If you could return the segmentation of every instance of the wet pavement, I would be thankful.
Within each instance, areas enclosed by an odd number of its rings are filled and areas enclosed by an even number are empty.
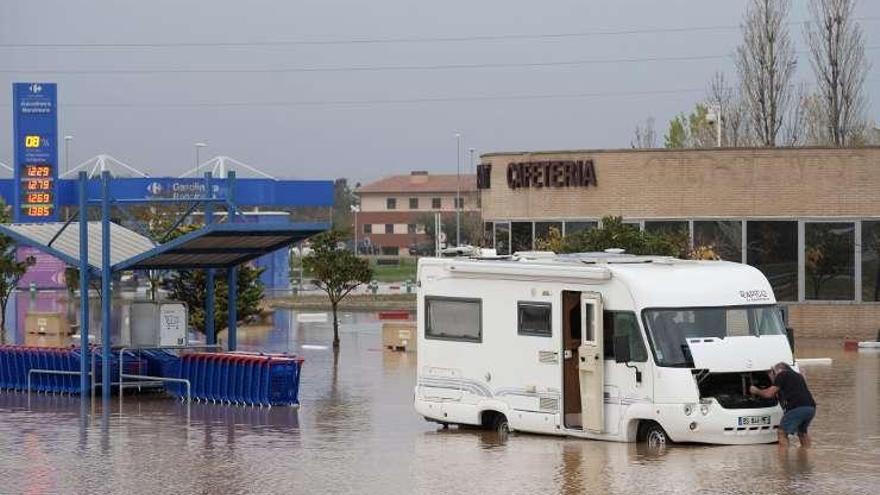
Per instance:
[[[880,494],[880,352],[842,352],[837,344],[799,342],[800,357],[833,357],[833,366],[807,366],[804,371],[820,406],[813,426],[815,447],[809,451],[793,448],[781,455],[775,445],[741,446],[673,446],[659,453],[634,445],[516,434],[504,441],[494,434],[473,429],[441,429],[417,416],[412,409],[415,354],[382,352],[378,321],[370,314],[343,316],[342,348],[336,360],[329,347],[332,331],[327,323],[297,323],[295,317],[278,318],[275,329],[242,337],[241,348],[298,353],[306,358],[300,395],[302,408],[258,408],[193,404],[188,422],[185,405],[159,396],[126,397],[121,409],[116,399],[103,411],[73,397],[33,396],[29,408],[25,394],[0,393],[0,493],[150,493],[236,494],[241,493],[589,493]]]

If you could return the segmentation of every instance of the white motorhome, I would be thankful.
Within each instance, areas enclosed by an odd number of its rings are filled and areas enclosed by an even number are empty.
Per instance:
[[[768,370],[777,362],[794,363],[783,319],[767,279],[755,268],[738,263],[596,253],[568,255],[534,252],[503,259],[421,258],[418,269],[418,358],[415,409],[427,419],[443,424],[481,425],[493,428],[617,441],[678,442],[738,444],[775,442],[782,411],[776,401],[749,396],[749,385],[769,386]]]

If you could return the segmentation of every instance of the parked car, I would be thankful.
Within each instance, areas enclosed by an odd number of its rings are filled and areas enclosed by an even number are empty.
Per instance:
[[[434,245],[429,243],[422,243],[420,244],[414,244],[410,245],[408,251],[411,256],[430,256],[434,254]]]

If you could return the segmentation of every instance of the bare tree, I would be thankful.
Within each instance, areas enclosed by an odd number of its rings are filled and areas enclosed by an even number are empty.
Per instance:
[[[829,141],[818,144],[830,144],[840,147],[865,141],[867,126],[864,86],[869,64],[865,56],[864,36],[854,14],[856,0],[811,0],[809,6],[813,20],[806,25],[805,32],[812,67],[815,74],[818,97],[815,103],[814,115],[825,129],[823,136]]]
[[[633,139],[631,142],[631,147],[635,149],[649,149],[657,147],[657,142],[655,126],[655,119],[652,117],[648,117],[644,123],[637,124],[634,133]]]
[[[743,97],[746,103],[751,126],[758,144],[765,146],[775,146],[787,112],[791,110],[792,98],[791,82],[796,66],[795,53],[787,28],[786,19],[790,10],[790,0],[751,0],[742,25],[743,41],[736,51],[735,60]]]
[[[709,84],[706,97],[706,106],[720,111],[722,126],[722,145],[729,147],[747,146],[752,143],[748,138],[748,124],[746,108],[740,92],[737,88],[731,86],[725,74],[719,71],[715,73]]]

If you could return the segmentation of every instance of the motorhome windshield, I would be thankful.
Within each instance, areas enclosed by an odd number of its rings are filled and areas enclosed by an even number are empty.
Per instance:
[[[728,307],[659,309],[646,309],[643,313],[646,326],[658,365],[670,367],[693,367],[693,362],[686,339],[702,337],[723,337],[774,335],[785,334],[785,328],[779,308],[775,306]]]

